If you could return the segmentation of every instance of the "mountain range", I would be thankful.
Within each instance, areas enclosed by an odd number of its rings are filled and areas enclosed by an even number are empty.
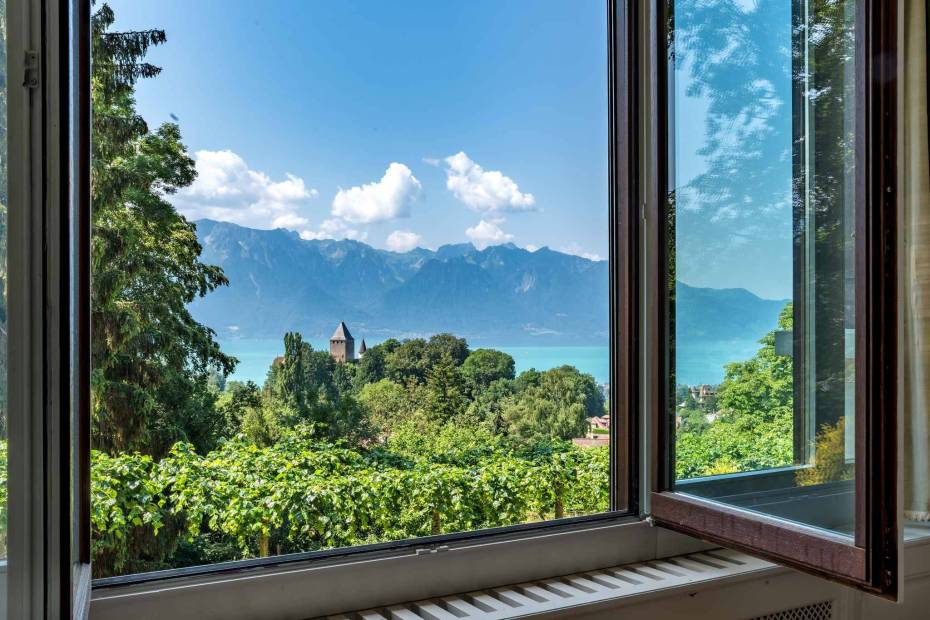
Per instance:
[[[255,230],[224,222],[201,220],[196,222],[204,262],[221,266],[231,283],[190,304],[193,317],[215,329],[221,338],[279,338],[286,331],[299,331],[309,340],[326,340],[340,320],[348,323],[356,338],[365,337],[369,342],[452,331],[475,345],[604,345],[608,339],[609,267],[607,261],[595,261],[545,248],[531,252],[508,243],[479,250],[470,244],[445,245],[435,250],[418,248],[402,253],[381,250],[354,240],[306,240],[290,230]],[[678,312],[678,339],[758,338],[772,328],[785,301],[764,300],[743,289],[705,289],[678,283],[679,304],[689,303],[687,317]]]

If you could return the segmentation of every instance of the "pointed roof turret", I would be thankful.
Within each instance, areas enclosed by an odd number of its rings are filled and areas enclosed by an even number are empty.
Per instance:
[[[340,322],[340,323],[331,337],[330,340],[354,340],[344,322]]]
[[[363,355],[367,350],[367,346],[363,337],[359,350],[359,355]]]

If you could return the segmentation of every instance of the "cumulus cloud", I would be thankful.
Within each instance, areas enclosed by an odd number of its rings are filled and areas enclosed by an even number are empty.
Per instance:
[[[533,210],[536,201],[532,194],[521,192],[516,182],[499,171],[486,171],[463,152],[445,158],[447,179],[447,187],[455,197],[472,209],[480,213],[491,213],[507,211],[520,211]]]
[[[511,234],[506,233],[499,227],[503,220],[489,221],[482,218],[477,225],[466,229],[465,234],[474,244],[480,250],[492,245],[499,244],[511,241],[515,237]]]
[[[332,203],[332,215],[352,223],[370,223],[396,219],[409,216],[411,203],[415,200],[421,188],[421,184],[406,165],[394,162],[390,164],[380,181],[370,183],[348,189],[340,189]]]
[[[366,241],[368,236],[367,232],[352,228],[347,223],[340,219],[336,218],[332,218],[323,221],[320,225],[319,230],[304,229],[300,233],[300,237],[306,240],[337,239],[348,239],[360,241]]]
[[[410,231],[400,230],[394,230],[387,238],[385,244],[388,249],[397,252],[406,252],[412,250],[421,243],[422,239],[420,235]]]
[[[295,229],[308,224],[308,219],[301,213],[305,203],[318,195],[317,190],[308,187],[303,179],[292,174],[286,174],[283,180],[274,181],[265,173],[251,169],[239,155],[230,150],[209,151],[202,150],[195,153],[197,177],[193,184],[173,195],[167,197],[178,210],[189,219],[207,218],[234,223],[254,228],[265,229],[282,227]]]

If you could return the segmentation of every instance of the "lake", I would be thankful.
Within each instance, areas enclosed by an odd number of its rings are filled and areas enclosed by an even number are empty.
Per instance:
[[[717,384],[724,378],[724,364],[747,359],[753,356],[760,346],[756,340],[727,340],[723,341],[706,341],[679,344],[677,357],[678,383],[693,385],[704,383]],[[532,368],[544,370],[566,364],[573,365],[582,372],[591,374],[598,383],[609,383],[609,350],[607,346],[497,346],[496,348],[509,354],[514,358],[517,373]],[[283,354],[283,341],[279,339],[243,339],[219,340],[223,351],[238,358],[240,363],[230,379],[242,381],[251,380],[261,385],[264,381],[269,367],[275,357]],[[328,342],[310,342],[316,350],[328,350]]]

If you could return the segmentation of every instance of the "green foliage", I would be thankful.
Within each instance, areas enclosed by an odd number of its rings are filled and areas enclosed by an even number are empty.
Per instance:
[[[391,433],[400,420],[409,419],[414,413],[411,409],[407,391],[402,386],[387,379],[382,379],[377,382],[366,384],[358,394],[358,402],[369,412],[371,424],[381,432]]]
[[[446,420],[460,416],[467,404],[463,382],[461,374],[449,352],[444,352],[440,358],[427,370],[427,405],[426,412],[430,419],[436,421]]]
[[[193,441],[201,451],[209,449],[216,438],[215,429],[223,423],[216,414],[206,376],[213,371],[228,375],[236,361],[221,352],[210,329],[194,321],[186,305],[228,281],[218,267],[202,264],[195,229],[164,198],[191,183],[195,177],[194,163],[182,144],[178,125],[167,123],[151,131],[136,111],[133,93],[136,80],[157,75],[160,69],[141,61],[149,47],[165,42],[164,32],[158,30],[118,33],[109,31],[116,19],[108,6],[103,3],[92,18],[93,72],[92,76],[93,136],[92,168],[93,216],[92,266],[93,270],[92,317],[94,338],[92,342],[94,447],[111,451],[138,451],[159,456],[178,440]]]
[[[589,375],[581,373],[571,366],[562,366],[544,372],[528,371],[517,379],[517,387],[523,389],[502,404],[501,418],[506,434],[515,441],[526,444],[555,440],[566,440],[584,435],[588,427],[588,418],[604,414],[604,400],[594,379]]]
[[[474,397],[486,390],[493,382],[503,379],[515,379],[515,361],[509,354],[492,349],[476,349],[462,362],[461,371],[466,389]]]
[[[815,458],[812,467],[800,469],[796,475],[796,481],[799,486],[809,486],[844,480],[849,480],[853,478],[855,471],[855,464],[847,461],[846,454],[845,417],[841,417],[836,424],[825,424],[818,433],[815,442]]]
[[[507,525],[537,519],[603,510],[607,507],[609,464],[608,450],[600,448],[583,450],[565,444],[521,454],[506,451],[486,436],[464,449],[458,442],[466,437],[469,429],[451,426],[438,432],[432,444],[409,451],[357,450],[318,439],[312,428],[302,426],[288,432],[273,446],[259,447],[241,438],[228,441],[215,451],[200,456],[190,444],[178,443],[160,463],[137,453],[112,457],[94,451],[94,506],[95,558],[110,574],[120,572],[128,559],[119,555],[121,547],[139,527],[162,536],[161,524],[178,518],[183,535],[182,554],[192,555],[191,547],[219,545],[221,555],[224,540],[235,541],[240,556],[324,548]],[[210,543],[197,543],[204,536]]]
[[[724,380],[718,388],[716,402],[720,416],[711,424],[683,423],[676,435],[676,474],[679,479],[741,471],[749,471],[791,465],[793,456],[793,377],[791,356],[778,356],[775,351],[775,334],[773,330],[760,340],[761,347],[755,356],[747,361],[727,364]],[[789,303],[779,317],[779,329],[790,330],[792,325],[792,307]]]
[[[353,396],[354,368],[350,369],[350,364],[337,364],[327,352],[313,350],[310,344],[304,341],[299,333],[287,333],[284,337],[285,352],[283,358],[272,365],[264,389],[264,398],[262,410],[251,412],[248,429],[242,427],[245,433],[262,446],[273,442],[281,430],[304,424],[311,425],[324,436],[334,439],[346,439],[353,443],[365,441],[373,435],[368,419],[368,413]]]
[[[451,358],[452,362],[455,366],[461,366],[469,355],[470,353],[466,340],[448,333],[440,333],[430,337],[426,349],[429,360],[434,365],[445,357]]]
[[[145,544],[145,540],[158,535],[168,516],[164,507],[165,499],[158,465],[150,456],[137,453],[130,453],[113,456],[94,450],[91,455],[92,463],[91,495],[92,549],[94,556],[98,576],[111,572],[117,574],[124,572],[129,566],[138,565],[141,558],[159,549],[158,545]]]
[[[386,350],[384,344],[370,347],[359,362],[356,369],[353,381],[355,391],[358,392],[366,385],[379,382],[386,377]]]
[[[260,389],[254,382],[250,381],[243,383],[231,380],[215,401],[216,410],[222,417],[224,424],[222,436],[227,437],[236,435],[242,428],[244,419],[249,415],[250,410],[262,407],[262,395]]]
[[[427,340],[417,338],[403,341],[396,346],[392,346],[385,359],[385,369],[386,377],[397,383],[404,385],[412,383],[424,383],[426,379],[426,373],[429,366],[429,354]]]
[[[475,394],[466,412],[466,418],[477,422],[495,434],[504,434],[503,407],[516,392],[516,382],[509,379],[499,379],[490,383],[486,389]]]

